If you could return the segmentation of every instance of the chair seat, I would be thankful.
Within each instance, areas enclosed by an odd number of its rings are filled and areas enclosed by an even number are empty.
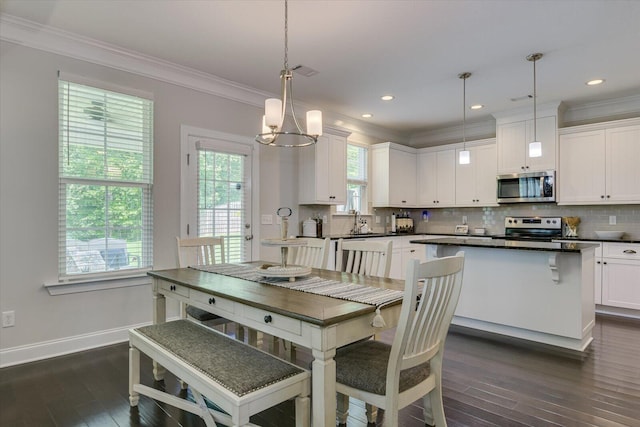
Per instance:
[[[213,320],[222,319],[220,316],[210,313],[206,311],[193,306],[186,306],[186,312],[188,316],[201,322],[209,321]]]
[[[386,390],[386,378],[391,346],[383,342],[372,340],[368,340],[355,343],[338,349],[335,357],[336,365],[336,379],[338,383],[379,395],[384,395]],[[425,363],[405,370],[400,373],[400,382],[399,386],[400,392],[404,391],[418,384],[427,378],[430,373],[429,363]]]

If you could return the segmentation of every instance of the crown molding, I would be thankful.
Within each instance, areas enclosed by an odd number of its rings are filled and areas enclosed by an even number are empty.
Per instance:
[[[273,95],[218,77],[153,57],[93,39],[9,15],[3,14],[0,18],[0,39],[36,49],[69,57],[159,80],[255,106],[262,106],[265,98]]]
[[[120,70],[235,101],[263,109],[265,99],[279,96],[206,73],[90,38],[6,14],[0,14],[0,40]],[[376,136],[376,138],[403,142],[407,140],[407,136],[363,121],[331,112],[323,112],[325,122],[356,132]],[[309,110],[318,107],[295,102],[296,109]]]
[[[410,145],[417,148],[435,146],[455,143],[461,141],[462,129],[462,124],[456,124],[451,126],[436,128],[432,129],[412,135],[410,141]],[[474,140],[492,138],[496,136],[496,121],[490,117],[482,121],[467,122],[465,125],[465,134],[467,140]]]
[[[580,124],[599,122],[607,120],[612,120],[617,118],[640,117],[640,93],[632,95],[618,98],[575,105],[569,105],[564,114],[564,126],[574,126]]]

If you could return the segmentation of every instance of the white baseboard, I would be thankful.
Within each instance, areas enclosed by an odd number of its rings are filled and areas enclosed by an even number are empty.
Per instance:
[[[100,347],[128,341],[128,329],[135,328],[151,324],[151,322],[146,322],[140,324],[130,325],[122,327],[85,334],[68,337],[60,339],[14,347],[0,350],[0,368],[22,364],[64,355]]]

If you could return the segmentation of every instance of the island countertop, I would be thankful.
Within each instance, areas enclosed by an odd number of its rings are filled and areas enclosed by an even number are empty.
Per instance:
[[[596,248],[598,244],[577,243],[571,242],[567,243],[536,241],[526,241],[484,238],[483,239],[473,238],[466,239],[460,238],[439,238],[437,239],[419,239],[411,240],[410,243],[419,244],[454,246],[462,246],[501,249],[526,250],[537,251],[566,252],[582,252],[582,251]]]

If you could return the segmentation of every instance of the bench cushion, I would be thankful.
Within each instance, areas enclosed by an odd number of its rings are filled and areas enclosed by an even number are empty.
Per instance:
[[[188,364],[238,396],[242,396],[253,391],[260,389],[305,371],[283,360],[233,339],[223,334],[190,321],[183,319],[162,324],[141,327],[134,330],[148,338],[164,348],[170,353],[183,360]]]

